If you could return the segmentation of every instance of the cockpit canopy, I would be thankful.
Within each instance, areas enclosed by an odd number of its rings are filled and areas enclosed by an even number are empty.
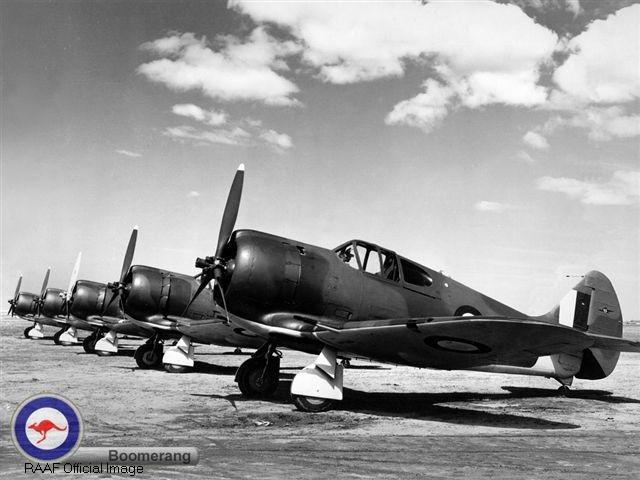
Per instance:
[[[398,256],[393,252],[380,247],[374,244],[360,240],[351,240],[334,249],[339,258],[353,268],[384,279],[398,282],[402,280],[408,284],[420,287],[429,287],[433,284],[432,275],[424,268],[408,260]]]

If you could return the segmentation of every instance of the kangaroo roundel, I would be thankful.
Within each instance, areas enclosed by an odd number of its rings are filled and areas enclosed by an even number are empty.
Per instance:
[[[21,453],[32,460],[41,461],[56,461],[67,457],[73,453],[80,444],[82,433],[82,423],[79,411],[70,401],[58,395],[52,394],[43,394],[28,399],[19,406],[14,415],[11,427],[12,435],[15,445]]]

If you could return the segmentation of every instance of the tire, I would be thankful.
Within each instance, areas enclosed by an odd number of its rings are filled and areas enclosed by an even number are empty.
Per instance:
[[[103,357],[111,356],[115,355],[115,352],[110,352],[99,350],[94,350],[97,355]],[[94,344],[95,346],[95,343]]]
[[[291,396],[294,404],[298,410],[305,412],[312,413],[317,413],[326,411],[332,408],[336,401],[331,399],[326,399],[314,397],[310,397],[292,394]]]
[[[24,330],[23,334],[24,333],[25,338],[30,339],[29,334],[29,333],[33,327],[28,327]]]
[[[161,366],[162,362],[162,346],[145,343],[136,349],[134,357],[139,368],[144,369],[152,369]]]
[[[190,368],[190,367],[165,363],[164,362],[163,366],[166,371],[170,373],[183,373],[187,372]]]
[[[241,364],[236,374],[236,380],[240,390],[244,396],[252,398],[268,397],[276,391],[279,383],[279,358],[272,358],[266,372],[264,372],[265,365],[265,361],[261,359],[251,358]]]
[[[60,335],[64,332],[64,330],[60,330],[55,333],[54,332],[53,339],[55,344],[57,345],[61,345],[60,339]]]
[[[97,337],[98,336],[93,333],[92,334],[85,338],[82,343],[84,351],[89,354],[96,353],[95,349],[95,345],[97,341]]]

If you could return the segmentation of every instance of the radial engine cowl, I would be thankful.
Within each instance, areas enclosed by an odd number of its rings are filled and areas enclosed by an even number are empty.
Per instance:
[[[60,289],[48,288],[45,292],[43,299],[42,310],[42,314],[47,317],[53,318],[60,315],[64,314],[64,306],[65,300],[64,296],[64,291]]]
[[[85,319],[91,315],[99,315],[102,311],[106,288],[106,284],[91,281],[81,280],[77,282],[73,292],[72,301],[70,308],[70,314],[81,319]]]

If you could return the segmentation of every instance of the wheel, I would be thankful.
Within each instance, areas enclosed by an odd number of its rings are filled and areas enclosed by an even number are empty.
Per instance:
[[[24,331],[24,336],[29,339],[30,338],[29,335],[30,332],[33,327],[27,327]]]
[[[246,397],[266,397],[272,395],[277,389],[279,382],[279,358],[275,357],[270,359],[269,364],[265,372],[265,362],[263,359],[251,358],[241,364],[236,374],[236,380],[241,391]]]
[[[334,404],[336,400],[296,395],[291,395],[294,404],[298,410],[305,412],[315,413],[322,412],[329,410]]]
[[[134,357],[138,366],[142,369],[150,369],[158,367],[161,365],[162,357],[162,346],[159,344],[155,345],[146,343],[136,349]]]
[[[569,395],[571,391],[568,385],[563,385],[559,387],[557,391],[559,396],[569,396]]]
[[[99,356],[103,356],[103,357],[116,355],[115,354],[115,352],[110,352],[99,350],[95,350],[94,348],[95,353]],[[95,347],[95,342],[94,345]]]
[[[90,354],[92,353],[96,353],[95,350],[95,345],[98,339],[97,334],[93,333],[87,337],[83,340],[83,348],[85,352]]]
[[[55,344],[57,345],[61,345],[60,339],[60,335],[64,332],[64,330],[60,330],[55,333],[54,332],[53,339]]]
[[[163,365],[165,370],[170,373],[183,373],[187,372],[190,368],[190,367],[165,363]]]

